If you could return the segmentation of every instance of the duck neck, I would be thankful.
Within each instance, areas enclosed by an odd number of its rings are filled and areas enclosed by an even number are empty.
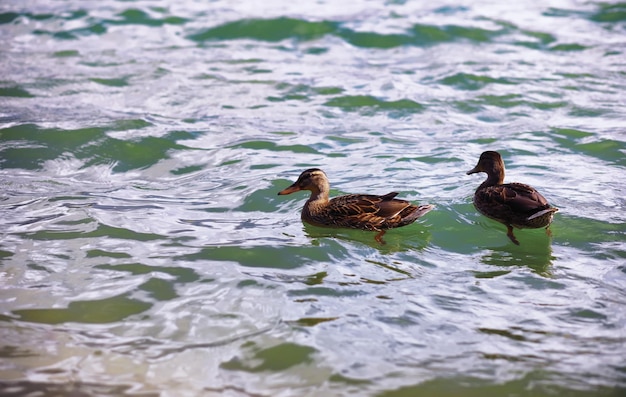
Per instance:
[[[504,167],[495,167],[488,172],[487,171],[488,176],[486,180],[480,185],[478,189],[482,189],[487,187],[499,185],[503,184],[505,173]]]
[[[311,195],[305,204],[303,210],[303,215],[306,213],[311,214],[315,213],[328,204],[329,200],[329,186],[323,185],[325,186],[320,186],[313,190],[311,190]]]

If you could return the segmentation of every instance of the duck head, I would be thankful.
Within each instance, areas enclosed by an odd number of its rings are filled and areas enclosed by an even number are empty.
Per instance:
[[[504,163],[500,154],[494,151],[486,151],[481,154],[477,165],[466,173],[468,175],[483,172],[488,174],[488,179],[497,184],[502,184],[504,179],[505,171]]]
[[[314,194],[318,194],[321,192],[327,192],[330,190],[329,183],[327,176],[321,169],[311,168],[303,171],[297,180],[290,186],[279,192],[278,195],[285,195],[304,190],[309,190]]]

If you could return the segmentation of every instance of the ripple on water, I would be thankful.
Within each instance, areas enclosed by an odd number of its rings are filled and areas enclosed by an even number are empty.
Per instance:
[[[219,2],[180,2],[155,6],[137,2],[6,3],[1,6],[0,91],[0,230],[0,277],[1,391],[16,394],[125,394],[378,395],[616,395],[624,389],[624,251],[624,127],[623,4],[562,2],[557,5],[463,1],[454,6],[416,2]],[[413,225],[388,231],[381,246],[370,232],[303,226],[299,215],[307,195],[277,196],[304,168],[321,167],[331,178],[332,194],[400,192],[400,197],[437,207]],[[549,235],[543,230],[519,230],[520,247],[509,242],[504,226],[477,213],[470,200],[482,178],[467,176],[482,150],[500,150],[507,164],[507,180],[535,185],[559,209]]]

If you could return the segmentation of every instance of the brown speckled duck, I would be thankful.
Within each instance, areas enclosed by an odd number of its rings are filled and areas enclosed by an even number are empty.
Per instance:
[[[553,215],[559,209],[549,205],[546,199],[535,189],[528,185],[520,183],[511,183],[503,184],[505,173],[504,163],[500,154],[494,151],[487,151],[482,153],[476,167],[466,173],[467,175],[482,172],[487,173],[487,178],[477,189],[474,195],[473,202],[476,209],[484,215],[504,224],[507,228],[507,235],[513,243],[520,245],[513,233],[513,227],[520,228],[540,228],[544,226],[547,230],[553,219]]]
[[[330,185],[326,175],[321,169],[314,168],[305,170],[293,184],[277,194],[286,195],[302,190],[311,190],[311,195],[303,207],[301,215],[302,220],[312,225],[326,227],[338,227],[377,231],[380,232],[374,237],[379,243],[384,244],[382,237],[387,229],[409,225],[435,207],[428,204],[418,206],[407,201],[393,198],[399,193],[393,192],[381,196],[361,194],[350,194],[329,199]]]

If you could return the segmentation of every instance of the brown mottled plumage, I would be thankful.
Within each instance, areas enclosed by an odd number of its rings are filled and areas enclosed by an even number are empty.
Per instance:
[[[399,193],[393,192],[382,196],[374,195],[352,194],[336,197],[329,200],[330,185],[326,174],[320,169],[313,168],[304,171],[292,185],[279,192],[278,195],[284,195],[303,190],[311,190],[311,196],[304,205],[301,215],[302,220],[313,225],[327,227],[339,227],[378,231],[375,239],[382,244],[382,237],[387,229],[408,225],[431,210],[433,206],[428,204],[417,206],[407,201],[393,198]]]
[[[466,174],[482,172],[487,173],[487,178],[476,190],[473,200],[474,205],[479,212],[486,216],[502,223],[507,227],[507,235],[513,243],[520,245],[513,233],[513,227],[520,228],[534,228],[549,227],[553,219],[553,215],[559,209],[550,206],[545,198],[535,189],[529,185],[518,183],[503,184],[505,173],[504,163],[499,153],[494,151],[487,151],[482,153],[477,165]]]

